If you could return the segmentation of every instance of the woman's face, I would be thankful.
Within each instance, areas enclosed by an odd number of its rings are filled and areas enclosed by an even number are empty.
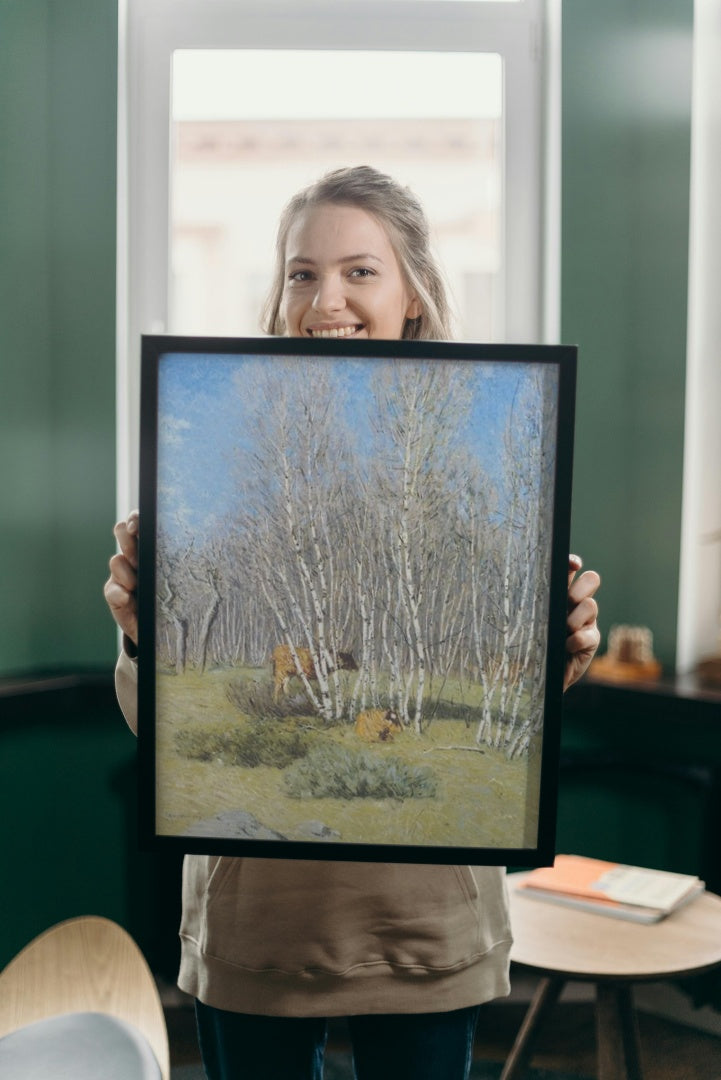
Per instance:
[[[280,310],[289,336],[377,338],[400,339],[406,318],[414,318],[421,314],[420,304],[405,282],[394,250],[385,229],[375,217],[359,207],[333,204],[323,204],[307,209],[289,229],[286,246],[285,281]]]

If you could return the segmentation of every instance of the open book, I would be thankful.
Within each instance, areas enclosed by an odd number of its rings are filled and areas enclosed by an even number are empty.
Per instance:
[[[619,918],[648,923],[657,922],[704,891],[704,883],[696,876],[649,869],[573,855],[557,855],[553,867],[543,867],[531,871],[518,886],[524,895],[537,899]]]

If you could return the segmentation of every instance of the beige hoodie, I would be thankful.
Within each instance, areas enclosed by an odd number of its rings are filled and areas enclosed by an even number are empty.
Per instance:
[[[509,993],[508,969],[511,940],[504,869],[496,867],[443,866],[290,860],[187,855],[184,862],[179,987],[207,1004],[230,1011],[279,1016],[337,1016],[376,1013],[415,1013],[453,1010],[486,1001]],[[137,729],[137,665],[123,652],[116,671],[117,697],[131,729]]]

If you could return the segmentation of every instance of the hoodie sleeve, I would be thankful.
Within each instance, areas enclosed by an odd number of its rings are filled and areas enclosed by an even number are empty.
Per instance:
[[[133,732],[137,735],[137,699],[138,669],[137,660],[124,647],[117,661],[115,673],[115,685],[117,698],[126,721]]]

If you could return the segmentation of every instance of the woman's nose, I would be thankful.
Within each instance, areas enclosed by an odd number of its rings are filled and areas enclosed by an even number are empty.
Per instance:
[[[345,306],[345,298],[341,280],[335,275],[327,275],[319,278],[313,304],[314,309],[320,313],[327,313],[336,312]]]

